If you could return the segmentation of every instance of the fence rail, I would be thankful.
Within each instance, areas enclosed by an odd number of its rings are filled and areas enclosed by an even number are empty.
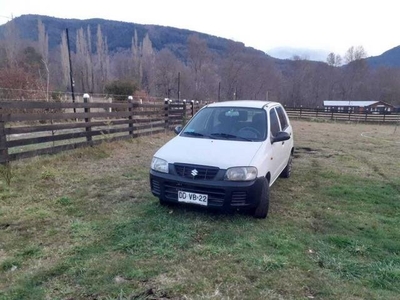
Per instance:
[[[398,113],[383,111],[378,113],[376,112],[370,113],[372,112],[355,113],[351,111],[343,112],[327,111],[323,108],[314,108],[292,107],[284,107],[291,119],[322,119],[336,121],[362,122],[387,123],[400,123],[400,113]]]
[[[90,102],[85,98],[86,102],[72,103],[60,103],[40,101],[10,101],[0,102],[0,163],[4,164],[10,161],[45,154],[57,153],[63,151],[97,144],[106,140],[111,141],[159,133],[178,125],[191,118],[200,107],[199,103],[191,102],[173,103],[169,102],[149,104],[142,104],[130,102],[118,103]]]
[[[4,164],[10,161],[45,154],[50,154],[72,149],[94,145],[106,140],[111,141],[159,133],[185,122],[191,118],[200,108],[200,104],[193,102],[185,102],[175,103],[168,101],[161,103],[147,103],[143,104],[130,101],[118,103],[90,102],[86,98],[84,102],[75,102],[17,101],[8,101],[0,102],[0,163]],[[400,123],[400,113],[392,113],[384,112],[377,114],[368,112],[362,113],[327,111],[322,108],[285,107],[289,117],[293,119],[326,119],[336,121],[388,123]]]

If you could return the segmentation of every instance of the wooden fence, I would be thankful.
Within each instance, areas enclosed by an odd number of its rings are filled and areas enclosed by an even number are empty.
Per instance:
[[[400,113],[388,112],[373,113],[369,112],[359,113],[355,113],[350,111],[346,112],[341,112],[327,111],[323,108],[314,108],[292,107],[284,107],[291,119],[322,119],[336,121],[363,122],[386,123],[400,123]]]
[[[200,107],[199,103],[191,102],[187,103],[183,102],[175,103],[169,101],[151,104],[142,104],[130,102],[118,103],[91,102],[86,99],[83,103],[48,102],[40,101],[8,101],[0,102],[0,163],[4,164],[10,161],[46,154],[52,154],[71,149],[98,144],[105,140],[111,141],[159,133],[183,123],[192,117]]]

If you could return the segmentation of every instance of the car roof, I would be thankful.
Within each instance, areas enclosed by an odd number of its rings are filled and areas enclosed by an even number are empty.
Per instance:
[[[258,108],[262,108],[265,106],[267,106],[280,103],[268,101],[250,100],[238,100],[236,101],[229,101],[217,102],[207,105],[207,107],[241,107]]]

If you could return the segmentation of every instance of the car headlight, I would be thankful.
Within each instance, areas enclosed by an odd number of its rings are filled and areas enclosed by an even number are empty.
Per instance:
[[[159,172],[168,173],[168,162],[165,160],[155,157],[153,157],[151,164],[151,169],[152,169]]]
[[[225,180],[234,181],[248,181],[253,180],[257,178],[258,172],[256,167],[232,167],[234,168],[229,168],[226,172],[225,176]]]

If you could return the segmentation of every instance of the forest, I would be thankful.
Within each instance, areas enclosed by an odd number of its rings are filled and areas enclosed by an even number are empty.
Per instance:
[[[310,61],[305,57],[295,56],[287,60],[274,59],[261,51],[247,47],[242,43],[185,30],[174,29],[175,37],[181,41],[168,40],[172,35],[167,33],[172,28],[149,26],[136,28],[130,23],[129,40],[127,44],[127,32],[124,32],[124,44],[118,45],[118,37],[122,30],[118,29],[112,30],[104,24],[104,20],[92,20],[88,23],[78,23],[82,26],[70,31],[68,39],[66,30],[55,31],[53,27],[44,22],[45,18],[36,15],[33,25],[29,30],[31,37],[27,39],[26,28],[23,33],[15,18],[1,27],[0,42],[0,100],[59,100],[61,96],[71,94],[71,76],[76,94],[88,93],[100,97],[118,97],[123,99],[132,94],[146,95],[162,98],[219,101],[235,99],[249,99],[277,101],[289,106],[301,106],[313,107],[322,106],[323,100],[370,100],[383,101],[396,105],[400,105],[400,68],[387,66],[374,66],[368,63],[366,50],[361,46],[350,47],[343,55],[335,53],[329,54],[325,62]],[[68,48],[68,40],[73,41]]]

